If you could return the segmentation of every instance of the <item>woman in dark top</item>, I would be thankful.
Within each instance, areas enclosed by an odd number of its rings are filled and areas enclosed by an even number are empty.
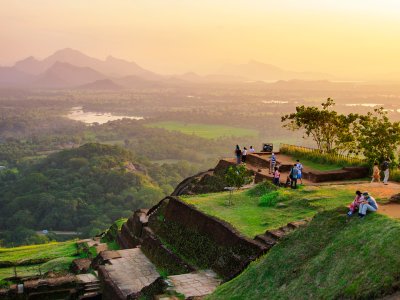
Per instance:
[[[239,164],[241,163],[241,156],[242,152],[239,146],[240,145],[236,145],[235,155],[236,159],[236,163]]]

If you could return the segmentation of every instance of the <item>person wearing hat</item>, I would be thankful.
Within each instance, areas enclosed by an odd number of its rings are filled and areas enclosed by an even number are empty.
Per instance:
[[[368,192],[364,192],[363,194],[363,198],[364,198],[359,207],[359,216],[360,218],[364,218],[368,210],[369,211],[374,212],[378,210],[378,206],[376,200],[371,196],[370,196]]]

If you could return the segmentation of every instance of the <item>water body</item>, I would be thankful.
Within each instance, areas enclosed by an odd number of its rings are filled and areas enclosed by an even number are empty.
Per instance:
[[[371,103],[361,103],[359,104],[345,104],[345,106],[353,107],[357,106],[370,107],[383,106],[383,104]]]
[[[114,115],[110,113],[87,112],[83,112],[83,107],[81,106],[77,106],[79,107],[72,107],[67,117],[72,120],[79,121],[83,122],[90,125],[95,123],[102,124],[106,123],[110,121],[120,120],[125,118],[129,119],[140,120],[145,119],[141,116],[130,116],[118,115]]]

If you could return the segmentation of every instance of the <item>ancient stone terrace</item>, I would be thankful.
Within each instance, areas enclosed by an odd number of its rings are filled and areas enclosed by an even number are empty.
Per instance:
[[[345,167],[341,169],[328,171],[322,171],[316,170],[304,165],[303,173],[303,179],[304,183],[315,183],[339,181],[359,179],[367,177],[369,174],[368,168],[364,167]],[[272,174],[269,173],[270,159],[271,154],[269,153],[257,152],[259,153],[247,154],[246,167],[255,174],[255,184],[264,180],[272,180]],[[281,179],[282,183],[289,176],[289,172],[291,168],[296,161],[291,157],[280,153],[276,153],[277,160],[277,164],[281,173]],[[235,164],[235,158],[227,158],[221,160],[215,168],[214,171],[216,172],[224,170],[230,166]]]

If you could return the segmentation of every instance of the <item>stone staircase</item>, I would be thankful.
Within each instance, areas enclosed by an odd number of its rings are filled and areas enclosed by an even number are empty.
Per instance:
[[[302,226],[304,226],[310,221],[308,220],[299,220],[301,221],[296,221],[288,223],[287,225],[275,230],[268,230],[263,234],[257,235],[255,238],[256,241],[261,243],[266,246],[268,250],[274,246],[279,240],[292,231]]]
[[[101,287],[99,279],[94,275],[92,274],[79,274],[81,275],[76,275],[77,279],[81,286],[83,286],[83,295],[79,296],[78,300],[89,299],[101,299]]]
[[[156,294],[155,299],[181,299],[182,295],[187,299],[201,299],[213,292],[222,281],[212,270],[202,271],[196,270],[194,266],[190,266],[166,246],[152,228],[157,228],[159,220],[158,212],[164,218],[171,218],[171,216],[178,218],[181,226],[185,226],[186,221],[193,225],[194,218],[201,229],[203,225],[209,228],[211,223],[215,228],[214,233],[218,232],[217,238],[221,239],[227,243],[236,238],[234,245],[242,243],[244,247],[252,247],[257,250],[254,254],[242,257],[232,252],[230,259],[237,261],[237,267],[230,269],[232,273],[228,275],[221,275],[224,281],[234,278],[244,270],[249,263],[270,250],[279,240],[292,231],[307,224],[308,220],[292,222],[275,230],[269,230],[253,239],[247,239],[236,235],[233,229],[223,222],[213,219],[190,207],[173,197],[167,197],[150,210],[138,210],[131,216],[123,226],[117,237],[118,244],[125,250],[102,251],[92,263],[92,268],[98,269],[103,294],[101,299],[108,300],[119,300],[138,299],[142,297],[152,297]],[[163,279],[155,267],[169,271],[170,276]],[[179,209],[180,215],[175,215],[176,209]],[[182,220],[185,215],[188,220]],[[169,221],[176,222],[175,218]],[[221,270],[212,268],[217,272]],[[164,211],[168,206],[169,210]]]

